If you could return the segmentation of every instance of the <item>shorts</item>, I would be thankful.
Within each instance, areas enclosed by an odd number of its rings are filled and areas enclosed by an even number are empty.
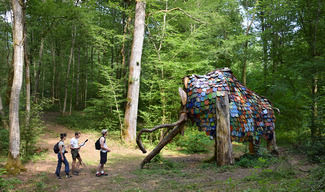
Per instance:
[[[71,150],[72,158],[75,159],[80,157],[79,150]]]
[[[105,164],[107,161],[107,152],[105,153],[101,151],[100,154],[100,164]]]

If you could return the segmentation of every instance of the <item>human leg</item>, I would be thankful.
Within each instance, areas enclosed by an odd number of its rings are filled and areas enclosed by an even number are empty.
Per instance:
[[[65,164],[65,171],[66,175],[69,175],[70,169],[69,168],[69,164],[65,156],[66,155],[63,155],[64,159],[63,163]]]
[[[79,153],[78,154],[78,158],[77,156],[78,162],[76,165],[76,170],[79,171],[80,164],[81,166],[82,164],[82,159]]]
[[[60,177],[60,173],[62,162],[61,156],[62,155],[58,154],[58,162],[55,174],[59,177],[58,178]]]

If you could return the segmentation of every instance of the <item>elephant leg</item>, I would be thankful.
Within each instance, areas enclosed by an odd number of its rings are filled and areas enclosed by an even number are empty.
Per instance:
[[[274,131],[272,136],[270,137],[272,138],[268,138],[267,141],[267,148],[270,153],[278,156],[279,154],[279,150],[276,144],[276,138],[275,131]]]
[[[260,145],[260,140],[255,140],[255,143],[252,139],[252,141],[249,141],[249,153],[254,155],[258,153]]]

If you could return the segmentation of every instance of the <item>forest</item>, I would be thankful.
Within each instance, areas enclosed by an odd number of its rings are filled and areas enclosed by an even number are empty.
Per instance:
[[[0,0],[0,183],[0,191],[70,191],[77,187],[82,191],[288,191],[325,191],[325,2],[321,0],[117,0]],[[184,135],[177,135],[143,170],[138,167],[145,156],[136,145],[136,134],[143,129],[151,129],[158,125],[174,123],[178,120],[182,101],[177,88],[184,86],[184,77],[194,74],[202,76],[212,71],[228,67],[234,76],[247,88],[268,99],[274,108],[276,141],[280,153],[274,156],[267,151],[265,141],[261,141],[261,145],[254,156],[248,152],[249,143],[232,142],[235,161],[232,165],[219,166],[210,159],[214,154],[214,141],[189,121],[185,124]],[[58,183],[54,175],[57,159],[52,149],[55,143],[60,140],[60,133],[67,133],[66,145],[77,131],[82,133],[79,141],[90,140],[80,151],[84,164],[79,175],[71,178],[76,184],[71,185],[65,177]],[[108,171],[108,178],[96,178],[95,174],[99,161],[99,152],[94,149],[94,144],[104,128],[108,130],[107,143],[112,152],[108,154],[108,163],[105,167]],[[166,128],[155,132],[141,135],[142,141],[150,152],[165,137]],[[70,148],[66,159],[72,163]]]

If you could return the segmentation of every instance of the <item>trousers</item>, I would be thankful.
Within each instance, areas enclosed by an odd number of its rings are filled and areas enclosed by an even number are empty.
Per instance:
[[[60,175],[61,167],[62,163],[66,164],[65,165],[65,173],[68,174],[69,174],[69,164],[64,154],[62,153],[64,160],[63,162],[62,159],[60,152],[59,154],[58,152],[58,162],[55,174],[58,176]]]

